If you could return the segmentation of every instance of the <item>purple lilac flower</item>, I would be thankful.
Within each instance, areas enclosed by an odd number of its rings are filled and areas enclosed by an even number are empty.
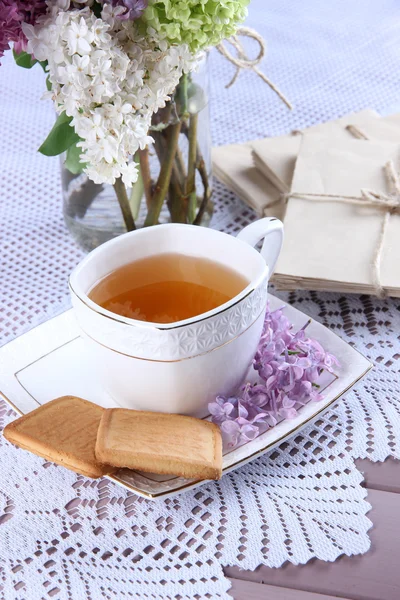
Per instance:
[[[221,433],[225,447],[232,448],[243,443],[245,443],[254,439],[259,435],[259,428],[249,423],[241,424],[234,420],[226,420],[221,425]]]
[[[238,400],[235,398],[225,398],[219,395],[214,403],[210,403],[209,408],[214,423],[220,424],[227,420],[237,418],[237,406]]]
[[[144,12],[148,5],[148,0],[106,0],[114,6],[120,6],[126,8],[125,12],[119,15],[120,20],[135,20],[139,18]]]
[[[261,380],[254,384],[246,383],[237,397],[217,397],[215,401],[209,404],[212,421],[220,426],[225,448],[231,448],[250,441],[269,428],[275,426],[280,420],[295,418],[300,407],[311,401],[315,402],[322,399],[317,381],[325,369],[331,373],[340,365],[335,357],[323,349],[319,342],[306,336],[306,328],[311,321],[307,322],[297,333],[292,332],[293,327],[280,309],[272,312],[267,311],[262,334],[253,364]]]
[[[9,47],[9,41],[18,39],[20,28],[20,23],[21,19],[16,6],[7,0],[0,0],[0,58]]]
[[[45,0],[0,0],[0,59],[9,47],[10,42],[14,42],[14,50],[18,53],[26,49],[26,39],[22,31],[21,26],[23,22],[30,24],[34,24],[39,16],[46,12],[47,7]]]

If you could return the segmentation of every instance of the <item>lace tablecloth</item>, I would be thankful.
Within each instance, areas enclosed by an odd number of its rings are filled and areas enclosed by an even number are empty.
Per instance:
[[[0,438],[0,591],[5,600],[129,598],[146,599],[179,599],[228,598],[229,581],[223,577],[222,566],[234,564],[251,570],[262,564],[279,567],[285,562],[304,563],[314,556],[330,562],[342,554],[358,554],[368,551],[369,508],[354,459],[360,457],[382,462],[388,455],[400,458],[399,340],[400,322],[400,301],[300,291],[280,296],[325,324],[355,346],[377,365],[372,374],[342,401],[337,408],[278,449],[216,482],[164,502],[145,501],[105,480],[91,481],[15,448]],[[214,143],[238,142],[264,135],[275,135],[370,106],[384,113],[399,108],[397,0],[308,1],[253,0],[248,24],[257,28],[268,40],[269,55],[264,67],[296,106],[292,113],[278,103],[273,93],[250,73],[243,73],[233,88],[224,90],[224,82],[229,82],[233,68],[215,53],[212,58]],[[39,68],[28,72],[14,66],[8,56],[0,69],[1,178],[0,221],[0,343],[5,343],[39,323],[69,307],[66,277],[83,255],[63,226],[58,161],[34,152],[53,123],[52,107],[39,100],[44,84]],[[217,203],[214,226],[234,234],[255,217],[253,212],[217,183]],[[1,403],[0,416],[2,426],[16,415]]]

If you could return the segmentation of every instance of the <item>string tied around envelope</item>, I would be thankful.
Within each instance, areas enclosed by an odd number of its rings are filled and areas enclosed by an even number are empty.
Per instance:
[[[381,209],[384,213],[377,245],[374,254],[372,263],[373,271],[373,282],[377,297],[383,298],[388,295],[382,286],[381,279],[381,269],[382,255],[387,229],[391,215],[396,214],[400,214],[400,178],[399,174],[395,169],[393,161],[391,160],[383,167],[386,178],[389,192],[376,191],[362,188],[360,191],[360,196],[350,196],[338,194],[328,194],[308,193],[290,192],[284,196],[287,200],[293,198],[300,198],[313,201],[330,201],[346,203],[362,207],[371,207]]]
[[[345,127],[345,128],[354,138],[364,140],[369,140],[368,136],[362,131],[358,128],[360,127],[350,124]],[[306,132],[305,131],[300,129],[295,129],[289,133],[293,136],[302,135]]]
[[[248,27],[239,27],[235,35],[217,45],[216,48],[224,57],[236,67],[236,71],[231,81],[225,86],[229,89],[236,81],[241,71],[246,70],[251,70],[259,77],[273,90],[289,109],[292,109],[292,104],[279,89],[258,67],[265,55],[266,51],[266,43],[262,36],[256,31]],[[244,37],[257,41],[259,48],[258,53],[254,58],[250,58],[247,54],[239,38]],[[236,51],[236,56],[230,52],[226,44],[230,44]]]

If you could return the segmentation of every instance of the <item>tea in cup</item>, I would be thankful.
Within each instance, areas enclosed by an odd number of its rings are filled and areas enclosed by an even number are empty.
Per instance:
[[[92,252],[75,268],[70,278],[71,297],[78,323],[92,362],[105,388],[119,405],[127,408],[185,414],[201,417],[206,416],[208,403],[218,395],[230,395],[240,386],[250,366],[261,335],[267,302],[267,285],[280,251],[283,238],[283,225],[278,219],[266,218],[255,222],[243,229],[236,238],[212,229],[182,224],[159,225],[127,233],[104,244]],[[253,246],[263,239],[263,246],[260,254]]]

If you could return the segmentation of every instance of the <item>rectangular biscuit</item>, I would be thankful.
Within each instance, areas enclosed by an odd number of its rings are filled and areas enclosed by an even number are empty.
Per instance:
[[[172,414],[138,411],[127,409],[105,409],[99,426],[95,452],[99,461],[116,466],[160,474],[171,474],[187,478],[202,479],[220,479],[222,472],[222,442],[219,427],[212,423],[191,417]]]
[[[115,471],[115,468],[99,463],[95,455],[95,445],[98,427],[103,413],[105,409],[91,402],[72,396],[65,396],[49,402],[31,412],[8,424],[5,428],[3,433],[5,438],[15,445],[76,472],[91,478],[96,478]]]

